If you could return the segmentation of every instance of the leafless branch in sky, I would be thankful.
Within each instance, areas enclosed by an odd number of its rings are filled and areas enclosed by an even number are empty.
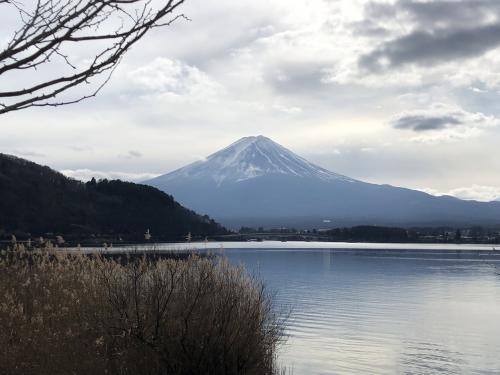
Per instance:
[[[27,7],[15,0],[0,0],[0,8],[17,12],[21,24],[0,52],[0,114],[37,106],[57,106],[78,102],[96,95],[109,80],[112,73],[125,53],[129,50],[150,30],[157,27],[168,26],[180,18],[187,19],[185,15],[176,12],[185,0],[37,0],[31,8]],[[91,88],[84,93],[79,92],[76,98],[62,98],[62,94],[74,88],[86,85]],[[26,82],[22,79],[26,71],[37,71],[34,81]],[[50,67],[51,74],[37,73]],[[71,50],[79,52],[73,57]],[[65,69],[59,69],[62,63]],[[99,77],[99,83],[94,82]]]

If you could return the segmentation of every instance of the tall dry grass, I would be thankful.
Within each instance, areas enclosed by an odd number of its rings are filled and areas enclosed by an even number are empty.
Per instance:
[[[194,256],[186,260],[158,260],[136,259],[126,262],[105,259],[99,256],[71,255],[53,251],[29,252],[19,246],[15,251],[3,252],[0,263],[0,373],[5,375],[134,374],[274,374],[278,372],[275,365],[275,353],[282,336],[282,324],[273,312],[272,300],[260,283],[246,274],[243,269],[233,267],[224,260],[204,259]]]

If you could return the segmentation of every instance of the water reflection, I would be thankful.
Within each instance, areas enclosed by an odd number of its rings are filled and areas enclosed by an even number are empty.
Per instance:
[[[328,250],[231,250],[225,252],[232,262],[245,264],[251,272],[258,273],[278,295],[279,303],[294,307],[287,331],[290,337],[281,354],[282,363],[293,367],[295,374],[500,374],[500,283],[497,267],[490,261],[448,257],[444,259],[413,256],[374,256],[338,253]]]

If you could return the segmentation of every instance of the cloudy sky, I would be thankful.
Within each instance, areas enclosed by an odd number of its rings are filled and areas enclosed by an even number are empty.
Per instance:
[[[136,181],[167,172],[199,159],[244,136],[263,134],[325,168],[362,180],[420,189],[436,194],[450,194],[469,199],[492,200],[500,197],[500,20],[499,0],[387,1],[344,0],[187,0],[182,10],[192,21],[180,20],[170,27],[155,30],[127,55],[109,83],[97,98],[69,107],[31,109],[0,116],[0,152],[14,154],[52,167],[76,178],[103,177],[122,178]],[[0,43],[5,43],[15,27],[14,19],[0,16]]]

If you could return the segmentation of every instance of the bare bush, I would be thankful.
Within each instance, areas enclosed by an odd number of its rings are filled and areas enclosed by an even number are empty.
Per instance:
[[[278,372],[275,365],[275,353],[282,336],[282,324],[273,311],[271,299],[259,282],[249,276],[240,268],[233,267],[224,260],[203,259],[195,256],[185,260],[161,260],[152,262],[145,259],[122,262],[81,255],[64,255],[46,252],[27,252],[22,250],[4,253],[0,262],[0,326],[0,373],[7,375],[14,374],[232,374],[274,374]]]

